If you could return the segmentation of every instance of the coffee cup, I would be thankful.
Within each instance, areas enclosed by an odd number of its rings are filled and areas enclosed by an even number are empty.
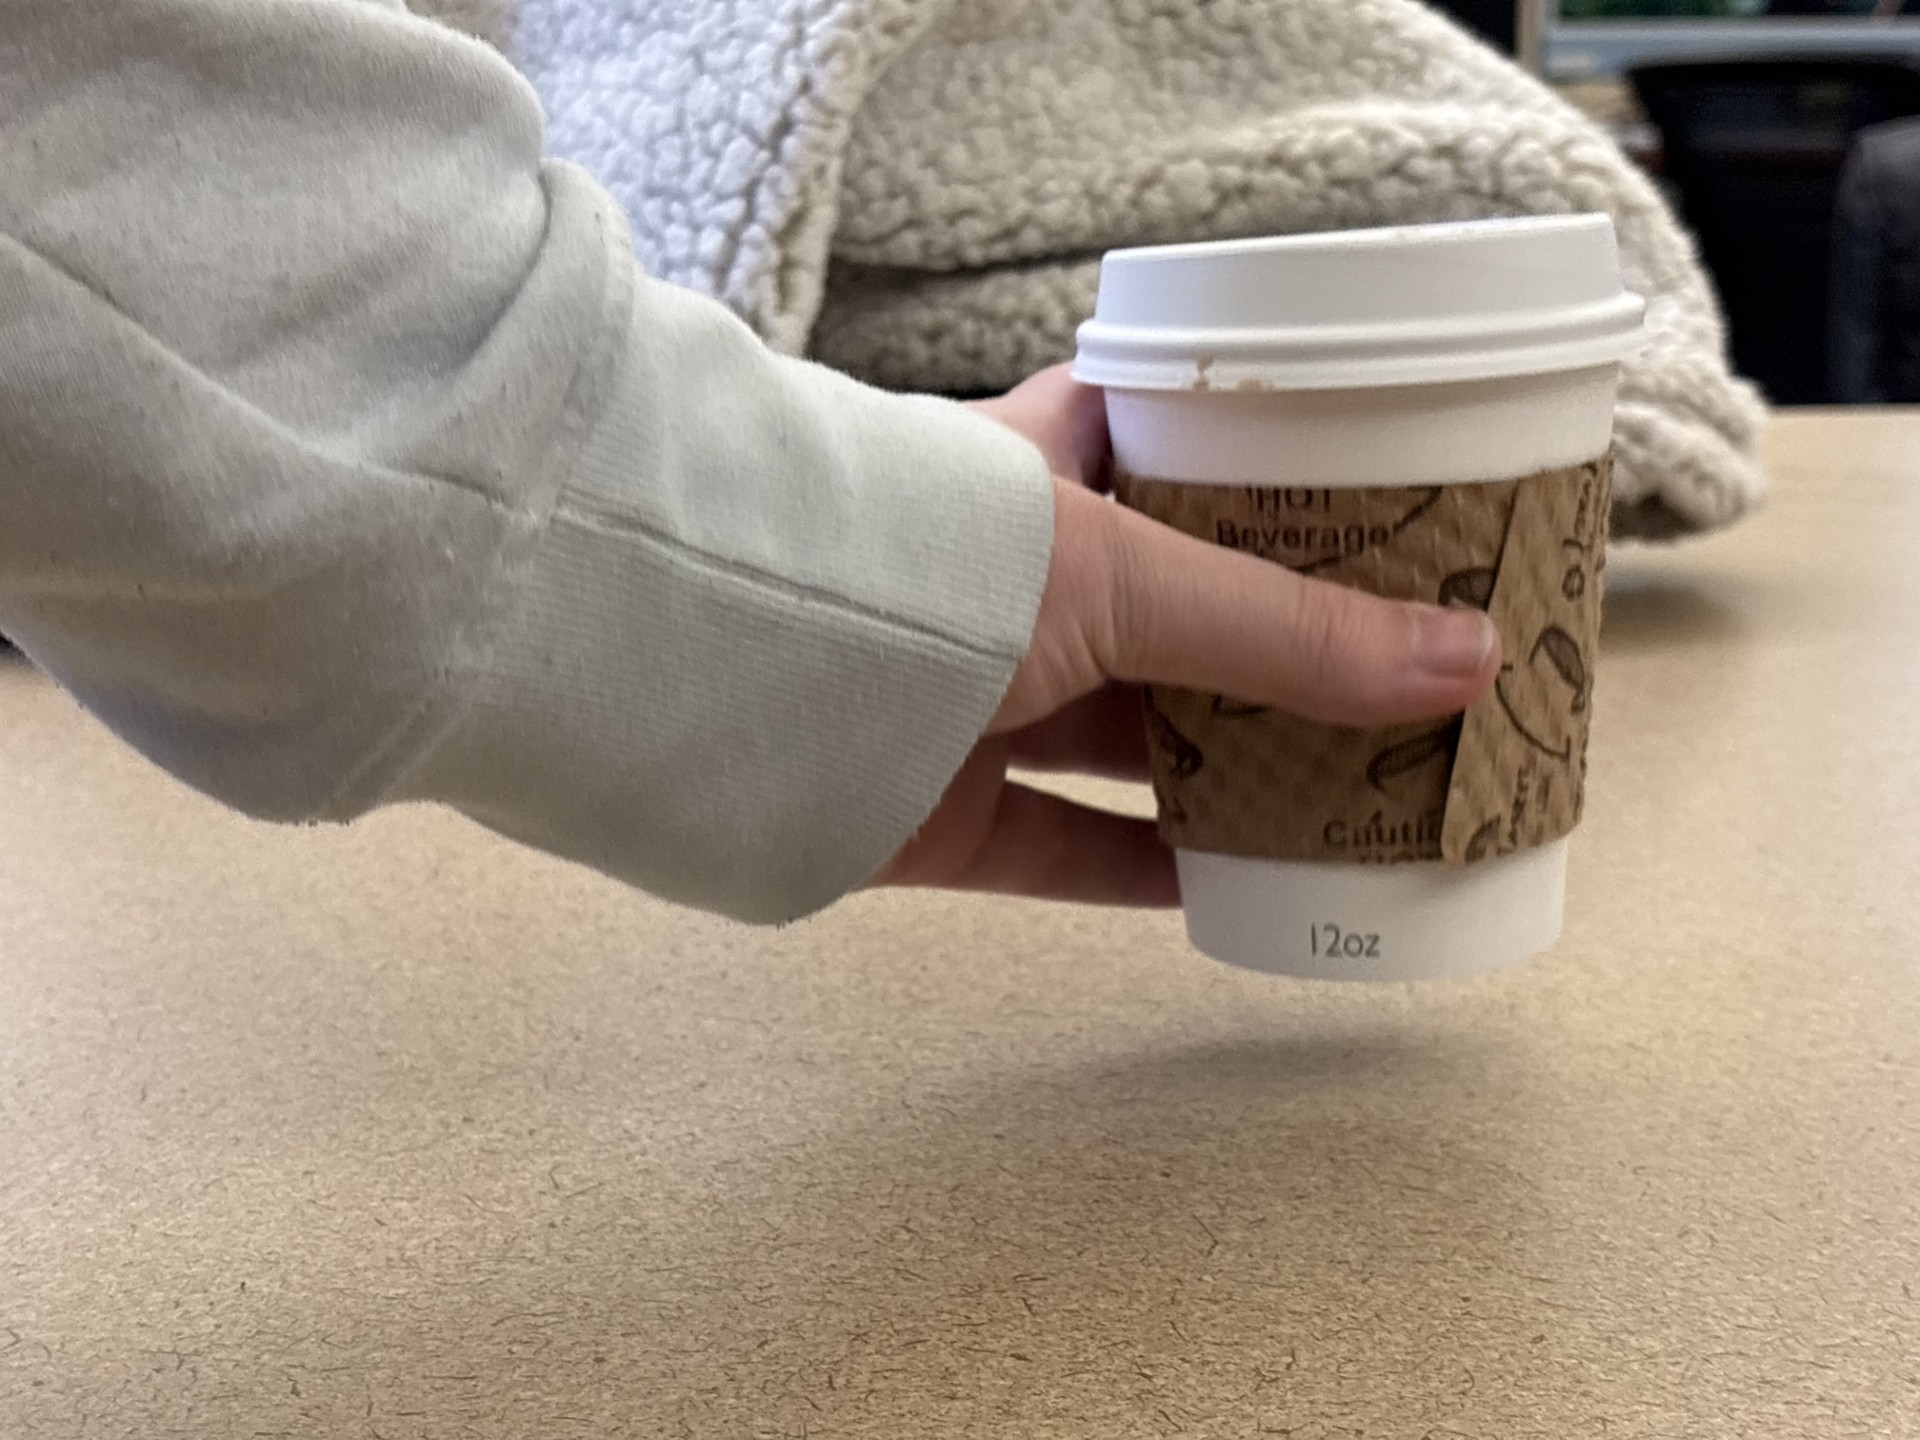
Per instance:
[[[1121,250],[1104,258],[1096,314],[1080,331],[1076,377],[1105,389],[1120,501],[1195,535],[1330,581],[1398,598],[1486,609],[1502,633],[1503,665],[1494,690],[1461,718],[1368,731],[1316,725],[1242,699],[1156,686],[1146,708],[1162,832],[1176,848],[1189,934],[1198,949],[1232,965],[1303,978],[1403,981],[1463,976],[1519,964],[1552,946],[1562,932],[1569,834],[1581,815],[1605,552],[1612,428],[1620,367],[1642,344],[1644,303],[1625,289],[1611,218],[1581,215],[1456,223]]]

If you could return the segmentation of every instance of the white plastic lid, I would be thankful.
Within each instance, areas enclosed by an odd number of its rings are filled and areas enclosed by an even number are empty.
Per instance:
[[[1096,315],[1080,329],[1075,376],[1087,384],[1138,390],[1337,389],[1440,383],[1567,371],[1619,363],[1639,351],[1645,302],[1625,289],[1611,216],[1594,214],[1468,222],[1118,250],[1103,259]]]

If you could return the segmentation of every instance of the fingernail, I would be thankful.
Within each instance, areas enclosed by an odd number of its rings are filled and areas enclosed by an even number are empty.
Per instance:
[[[1416,666],[1431,675],[1449,678],[1469,678],[1481,674],[1497,643],[1497,632],[1489,618],[1479,611],[1421,606],[1418,610],[1415,625],[1413,661]]]

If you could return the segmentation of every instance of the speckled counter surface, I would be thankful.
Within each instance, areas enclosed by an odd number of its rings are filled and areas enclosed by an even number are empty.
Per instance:
[[[1615,560],[1588,824],[1577,841],[1568,939],[1540,964],[1482,982],[1417,991],[1321,988],[1233,974],[1187,952],[1176,920],[923,896],[866,897],[787,933],[757,933],[676,912],[422,810],[331,833],[271,831],[225,815],[127,755],[18,662],[0,673],[0,1436],[524,1440],[536,1437],[1365,1437],[1369,1440],[1920,1436],[1920,416],[1811,414],[1778,425],[1773,509],[1729,537]]]

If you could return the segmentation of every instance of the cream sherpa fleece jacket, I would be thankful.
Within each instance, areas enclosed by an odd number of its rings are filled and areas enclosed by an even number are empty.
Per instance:
[[[1765,489],[1753,450],[1764,411],[1754,391],[1729,373],[1717,304],[1691,244],[1655,189],[1599,129],[1523,72],[1413,0],[521,0],[513,53],[544,96],[554,151],[586,164],[627,207],[643,263],[656,275],[721,298],[774,344],[893,388],[964,392],[998,388],[1071,353],[1074,328],[1090,310],[1101,251],[1128,244],[1499,215],[1606,210],[1618,221],[1630,282],[1650,299],[1651,347],[1627,372],[1618,418],[1617,534],[1655,536],[1724,526],[1751,510]]]

